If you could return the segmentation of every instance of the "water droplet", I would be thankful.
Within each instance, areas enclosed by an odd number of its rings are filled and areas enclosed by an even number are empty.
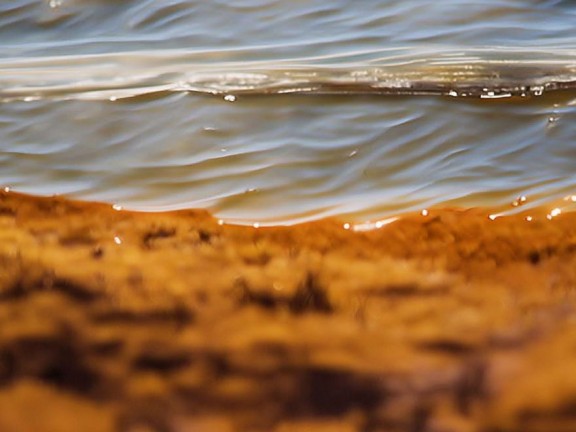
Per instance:
[[[429,211],[427,209],[423,209],[421,212],[421,215],[425,217],[429,215]]]
[[[224,96],[224,100],[228,102],[235,102],[237,98],[236,97],[235,95],[231,95],[229,94]]]
[[[449,96],[454,97],[458,97],[458,93],[454,90],[450,90],[448,94]]]
[[[526,203],[527,201],[527,197],[523,195],[517,198],[512,202],[512,206],[517,207],[522,205]]]
[[[343,226],[343,227],[345,230],[349,230],[351,227],[352,226],[348,223],[345,223]]]
[[[550,214],[552,217],[556,217],[560,215],[562,212],[563,211],[559,208],[556,208],[552,210]]]
[[[120,245],[122,244],[122,241],[120,237],[116,236],[115,235],[114,240],[115,244]]]
[[[3,189],[5,193],[9,193],[10,191],[10,187],[6,186],[7,187],[3,187],[5,188]]]
[[[532,216],[528,216],[524,219],[527,219],[525,220],[529,222],[533,221],[533,217]]]

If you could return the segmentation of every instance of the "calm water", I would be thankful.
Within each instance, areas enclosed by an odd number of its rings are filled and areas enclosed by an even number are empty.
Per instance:
[[[528,206],[560,201],[576,193],[576,31],[576,3],[570,0],[401,0],[378,1],[272,0],[137,0],[118,2],[110,0],[18,0],[0,2],[0,184],[20,191],[45,195],[62,194],[147,210],[199,207],[209,208],[223,219],[236,222],[287,223],[341,214],[352,220],[376,219],[437,205],[508,206],[518,196],[528,196]]]

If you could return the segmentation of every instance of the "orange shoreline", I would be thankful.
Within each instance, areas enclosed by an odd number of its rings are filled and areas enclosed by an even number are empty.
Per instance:
[[[576,349],[576,213],[556,214],[548,221],[545,209],[518,214],[494,219],[486,209],[432,210],[425,216],[412,214],[374,230],[358,231],[335,219],[284,227],[254,227],[222,225],[206,211],[192,210],[163,213],[142,213],[114,210],[111,205],[0,192],[0,430],[8,432],[41,431],[281,431],[535,431],[576,429],[576,380],[572,373]]]

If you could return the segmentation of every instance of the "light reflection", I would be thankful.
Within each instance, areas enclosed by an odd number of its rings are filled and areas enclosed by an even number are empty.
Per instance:
[[[114,240],[115,244],[120,245],[122,244],[122,241],[120,237],[116,236],[115,235]]]
[[[358,232],[363,232],[370,231],[381,228],[398,220],[398,217],[395,217],[387,219],[381,220],[374,222],[368,221],[364,223],[356,224],[352,226],[353,231]],[[346,228],[346,225],[350,225],[345,223],[345,229],[349,229],[351,227]]]
[[[512,202],[512,206],[517,207],[523,205],[527,202],[527,197],[523,195],[519,197],[514,201]]]
[[[10,191],[10,187],[6,186],[7,187],[3,187],[5,188],[3,189],[5,193],[9,193]]]
[[[237,98],[236,97],[235,95],[229,95],[231,94],[224,96],[224,100],[228,102],[235,102]]]
[[[260,223],[256,222],[253,224],[254,229],[255,227],[257,230],[260,226]]]
[[[343,227],[345,230],[349,230],[351,227],[352,226],[348,223],[345,223],[343,226]]]
[[[490,220],[494,221],[495,220],[500,217],[502,216],[498,214],[492,214],[488,216]]]
[[[563,211],[559,208],[556,208],[552,210],[550,214],[552,217],[556,217],[560,215],[562,212]]]
[[[423,209],[421,212],[421,215],[425,217],[429,215],[429,211],[427,209]]]
[[[122,206],[118,204],[114,204],[113,206],[112,204],[112,208],[117,211],[122,211],[123,209],[123,207]]]
[[[220,219],[219,219],[217,223],[221,226],[224,225],[224,220]]]
[[[533,217],[532,216],[528,216],[525,218],[527,222],[529,222],[533,221]]]
[[[562,213],[562,210],[559,208],[555,208],[546,216],[548,220],[552,220],[554,218],[558,216]]]

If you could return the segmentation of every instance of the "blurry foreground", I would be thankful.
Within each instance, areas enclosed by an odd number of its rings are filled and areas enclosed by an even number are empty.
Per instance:
[[[550,220],[533,212],[529,223],[524,214],[491,220],[484,211],[432,211],[426,217],[416,214],[369,232],[355,232],[332,220],[288,227],[258,228],[221,225],[202,210],[157,214],[118,211],[110,206],[0,193],[0,432],[101,432],[358,431],[457,431],[576,431],[576,375],[572,373],[576,356],[576,214],[560,214]]]

